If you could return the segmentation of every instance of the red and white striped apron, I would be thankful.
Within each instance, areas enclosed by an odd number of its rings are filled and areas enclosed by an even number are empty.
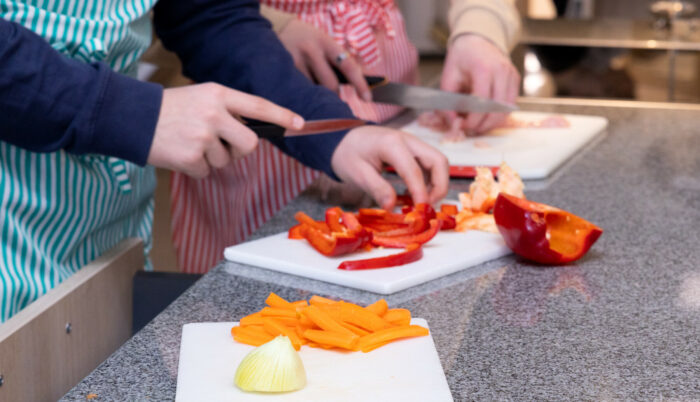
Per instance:
[[[224,248],[242,241],[311,184],[320,174],[284,154],[267,141],[261,141],[258,148],[250,155],[212,173],[208,178],[196,180],[180,173],[173,173],[171,179],[171,212],[173,240],[180,269],[184,272],[203,273],[220,261]],[[263,4],[297,15],[300,19],[328,33],[361,63],[366,74],[387,76],[390,80],[411,83],[417,82],[417,52],[408,39],[400,12],[391,0],[261,0]],[[379,122],[385,121],[399,113],[401,109],[393,106],[373,104],[362,101],[351,86],[343,85],[340,90],[341,97],[359,118]]]

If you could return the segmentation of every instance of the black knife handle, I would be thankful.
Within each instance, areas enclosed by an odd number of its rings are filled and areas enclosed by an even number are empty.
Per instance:
[[[370,89],[383,84],[387,81],[386,77],[380,76],[369,76],[365,75],[364,77]],[[337,78],[340,84],[348,84],[350,83],[347,78],[340,69],[335,66],[332,66],[333,71]]]
[[[284,127],[275,124],[252,119],[244,119],[245,125],[255,133],[259,138],[268,139],[280,139],[284,138],[284,134],[286,130]]]

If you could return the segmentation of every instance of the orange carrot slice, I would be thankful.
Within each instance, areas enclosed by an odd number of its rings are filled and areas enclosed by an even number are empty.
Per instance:
[[[316,295],[314,295],[309,299],[309,304],[314,305],[333,304],[337,303],[337,301],[320,296]]]
[[[363,336],[369,334],[370,334],[370,332],[352,324],[342,321],[340,321],[339,324],[344,327],[348,329],[354,333],[359,336]]]
[[[263,318],[261,313],[260,312],[256,312],[256,313],[251,314],[240,319],[239,323],[241,327],[252,325],[261,325],[263,324],[262,319]]]
[[[296,351],[300,350],[302,343],[294,328],[295,327],[289,327],[285,325],[281,322],[274,318],[268,317],[263,318],[264,323],[263,327],[265,331],[274,336],[281,335],[287,336],[290,340]]]
[[[336,321],[323,309],[314,305],[312,305],[303,310],[302,309],[302,314],[307,316],[313,323],[324,330],[349,335],[356,336],[353,332],[342,326]]]
[[[271,292],[265,301],[267,305],[273,308],[278,308],[295,310],[294,306],[289,302],[276,294]]]
[[[410,325],[411,318],[411,314],[409,310],[400,308],[394,309],[388,309],[386,313],[381,317],[386,321],[394,325],[405,326]]]
[[[370,331],[376,331],[392,326],[376,314],[362,307],[352,303],[348,303],[341,301],[340,303],[341,319],[345,321]]]
[[[264,332],[261,334],[256,331],[251,331],[249,327],[240,327],[238,326],[231,329],[231,333],[235,341],[253,346],[259,346],[272,340],[274,337]]]
[[[270,307],[264,307],[261,311],[261,315],[265,317],[271,316],[274,317],[284,317],[297,318],[297,312],[293,309],[276,308]]]
[[[385,299],[381,299],[371,304],[366,307],[365,308],[370,311],[379,316],[381,316],[387,311],[388,307],[388,305]]]
[[[309,305],[307,301],[305,300],[299,300],[297,301],[291,302],[291,303],[295,308],[304,307],[308,306]]]
[[[358,340],[357,347],[364,352],[371,350],[374,345],[403,338],[411,337],[424,336],[430,334],[427,328],[415,325],[409,325],[411,326],[393,327],[378,331],[362,337]]]
[[[357,335],[351,333],[350,335],[343,333],[329,331],[311,330],[311,329],[304,332],[305,337],[310,340],[321,345],[328,345],[342,348],[350,350],[354,349],[356,343],[359,338]]]

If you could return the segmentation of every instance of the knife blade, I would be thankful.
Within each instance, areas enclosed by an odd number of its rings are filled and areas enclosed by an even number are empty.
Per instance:
[[[275,124],[250,119],[246,119],[246,126],[250,129],[260,138],[273,139],[330,133],[342,130],[346,130],[366,125],[365,120],[346,118],[340,119],[323,119],[306,121],[304,127],[299,130],[291,130]]]
[[[473,95],[456,93],[432,88],[387,81],[386,77],[376,76],[364,76],[372,93],[373,102],[392,104],[416,109],[431,110],[452,110],[461,113],[509,113],[518,109],[516,105],[511,105]],[[341,84],[348,84],[349,82],[342,72],[334,66],[333,71]]]

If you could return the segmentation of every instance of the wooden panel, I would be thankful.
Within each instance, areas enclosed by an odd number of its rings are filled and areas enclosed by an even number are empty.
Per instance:
[[[132,325],[132,290],[134,273],[144,266],[143,245],[139,239],[127,239],[98,259],[94,261],[0,326],[0,373],[3,377],[3,383],[0,387],[0,401],[52,401],[58,399],[89,373],[130,337]],[[69,322],[71,327],[69,332],[65,329]]]

